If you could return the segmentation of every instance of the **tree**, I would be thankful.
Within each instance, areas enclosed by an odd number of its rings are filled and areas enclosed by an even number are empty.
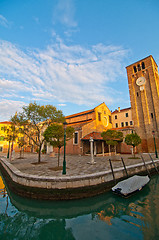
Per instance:
[[[108,145],[109,147],[109,155],[110,153],[110,146],[114,146],[115,148],[115,154],[116,152],[116,147],[119,141],[120,143],[123,139],[123,133],[119,131],[108,129],[107,131],[103,131],[101,134],[101,135]]]
[[[23,153],[24,154],[23,150],[24,152],[24,148],[27,144],[27,143],[24,139],[24,137],[20,137],[22,138],[19,138],[17,144],[18,142],[18,146],[20,150],[20,157],[18,158],[22,158],[22,151]]]
[[[43,135],[44,135],[45,140],[51,144],[53,146],[58,148],[58,166],[59,168],[60,154],[60,150],[63,145],[64,147],[64,130],[63,125],[57,124],[54,123],[49,126],[48,126]],[[71,127],[67,127],[66,130],[66,141],[70,140],[73,136],[74,130],[75,129]]]
[[[43,134],[42,134],[47,126],[54,122],[64,122],[65,119],[63,113],[62,115],[62,111],[58,110],[54,106],[50,105],[40,105],[35,102],[31,103],[27,106],[22,107],[23,111],[14,115],[11,119],[12,122],[19,126],[22,126],[22,133],[28,137],[30,142],[32,142],[38,149],[38,161],[40,164],[41,160],[41,150],[44,140]]]
[[[139,135],[136,134],[138,133],[133,133],[131,134],[127,134],[125,138],[125,142],[127,145],[131,145],[133,147],[134,159],[135,157],[135,153],[134,148],[140,144],[141,143],[141,139]]]
[[[12,122],[11,126],[7,127],[5,130],[6,133],[5,140],[9,142],[9,144],[7,157],[8,159],[10,155],[10,160],[11,160],[13,148],[13,145],[16,140],[18,136],[18,130],[14,124]],[[11,154],[10,151],[10,143],[11,145]]]

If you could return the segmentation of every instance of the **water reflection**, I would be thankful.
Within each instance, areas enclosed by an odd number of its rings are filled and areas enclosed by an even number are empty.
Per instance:
[[[158,210],[159,200],[159,177],[157,176],[152,178],[151,182],[140,192],[128,199],[124,199],[118,196],[114,195],[110,192],[99,196],[88,199],[69,201],[39,201],[22,198],[14,194],[8,189],[6,194],[6,189],[0,177],[0,239],[54,239],[58,240],[69,239],[102,239],[157,239],[159,236],[158,230],[159,224]]]

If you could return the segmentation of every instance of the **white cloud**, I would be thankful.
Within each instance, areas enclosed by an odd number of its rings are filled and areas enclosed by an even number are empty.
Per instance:
[[[22,110],[21,107],[27,104],[23,103],[25,102],[19,101],[15,101],[11,100],[1,99],[0,104],[0,121],[10,120],[11,116],[15,116],[14,115],[16,111],[20,111]]]
[[[4,27],[9,27],[9,22],[8,21],[4,16],[0,15],[0,25]]]
[[[53,45],[48,46],[45,50],[38,50],[31,49],[23,51],[17,46],[5,41],[0,41],[0,96],[3,101],[7,103],[6,107],[7,117],[8,115],[9,107],[12,112],[23,103],[28,103],[34,100],[45,102],[50,102],[54,105],[55,103],[60,104],[72,103],[80,105],[84,104],[92,106],[104,101],[108,104],[111,104],[115,101],[117,101],[117,94],[120,98],[121,93],[120,90],[112,88],[111,84],[117,81],[119,77],[124,76],[125,72],[123,70],[125,66],[123,62],[126,56],[128,51],[119,46],[107,46],[100,44],[93,46],[88,49],[78,45],[73,45],[69,46],[63,43],[59,36],[57,40]],[[5,112],[5,105],[3,105],[3,112]],[[12,103],[16,107],[12,108]],[[1,118],[5,116],[1,114]]]
[[[62,104],[58,104],[58,106],[66,106],[66,104],[60,103]]]
[[[54,10],[53,16],[54,18],[55,23],[57,21],[58,21],[62,24],[63,24],[68,27],[77,27],[77,23],[74,18],[75,10],[75,8],[72,0],[58,0],[58,2]]]

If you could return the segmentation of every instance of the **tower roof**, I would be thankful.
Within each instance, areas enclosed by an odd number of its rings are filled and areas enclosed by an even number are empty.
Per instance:
[[[158,68],[158,66],[154,59],[152,55],[150,55],[146,57],[135,62],[131,64],[126,67],[127,68],[133,65],[138,63],[139,62],[143,61],[148,58],[152,58],[156,65]]]

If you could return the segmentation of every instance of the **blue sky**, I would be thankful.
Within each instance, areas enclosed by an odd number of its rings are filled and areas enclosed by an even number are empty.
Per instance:
[[[65,115],[68,115],[93,108],[104,101],[111,111],[119,107],[124,108],[130,106],[128,86],[126,71],[125,67],[147,56],[152,55],[157,63],[159,63],[159,52],[158,48],[159,42],[159,0],[153,0],[56,0],[0,0],[0,121],[9,120],[11,116],[17,111],[21,111],[21,107],[35,101],[41,104],[51,104],[62,110]]]

